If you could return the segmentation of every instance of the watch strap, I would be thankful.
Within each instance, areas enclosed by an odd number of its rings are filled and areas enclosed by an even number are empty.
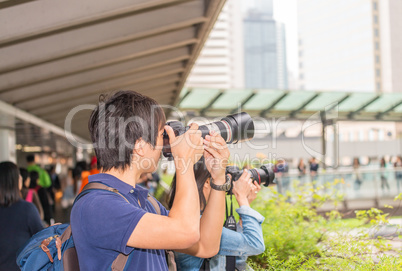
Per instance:
[[[212,189],[219,191],[229,191],[231,187],[231,182],[230,178],[226,178],[226,182],[222,185],[216,185],[211,177],[210,184]]]

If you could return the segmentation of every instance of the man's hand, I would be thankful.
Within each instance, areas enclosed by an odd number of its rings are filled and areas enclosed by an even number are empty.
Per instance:
[[[207,169],[211,174],[211,176],[214,181],[214,183],[220,185],[225,183],[225,172],[228,161],[230,155],[230,151],[228,150],[227,145],[224,139],[217,133],[213,131],[210,131],[210,135],[206,135],[204,142],[204,147],[205,151],[204,152],[205,162]]]
[[[236,199],[240,206],[244,205],[249,206],[249,202],[247,197],[252,189],[252,181],[250,177],[251,176],[248,170],[244,170],[242,175],[241,176],[238,180],[233,182],[233,186],[232,191],[236,198]]]
[[[194,123],[190,125],[190,129],[187,132],[180,136],[176,137],[173,130],[170,126],[166,125],[165,128],[166,131],[169,136],[171,151],[175,161],[176,167],[183,170],[182,166],[185,166],[184,170],[192,168],[195,163],[200,159],[204,151],[203,143],[203,139],[201,136],[201,131],[198,130],[198,125]]]

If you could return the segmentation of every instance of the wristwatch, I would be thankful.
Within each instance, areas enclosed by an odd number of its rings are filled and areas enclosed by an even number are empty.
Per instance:
[[[231,180],[229,176],[228,178],[227,176],[226,181],[223,185],[218,185],[214,184],[213,180],[211,177],[210,184],[212,189],[220,191],[229,191],[231,187]]]

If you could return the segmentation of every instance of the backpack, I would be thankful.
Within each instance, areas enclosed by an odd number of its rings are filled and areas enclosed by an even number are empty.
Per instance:
[[[78,258],[73,239],[70,224],[56,224],[37,233],[28,240],[17,255],[17,264],[23,271],[50,270],[79,271]],[[128,201],[118,190],[100,183],[93,182],[86,185],[80,194],[76,198],[74,203],[94,189],[101,190],[105,190],[116,193]],[[114,271],[123,271],[130,255],[119,254],[113,262],[111,268]],[[173,251],[167,251],[166,253],[169,269],[169,271],[175,271],[175,267],[174,256],[172,260]],[[152,196],[148,195],[148,199],[155,209],[156,213],[161,214],[160,208],[157,202]]]

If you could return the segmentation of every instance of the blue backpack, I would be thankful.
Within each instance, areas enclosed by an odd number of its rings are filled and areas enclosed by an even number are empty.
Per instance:
[[[24,271],[48,270],[49,271],[57,270],[72,271],[79,271],[78,258],[73,239],[70,224],[56,224],[41,231],[32,236],[22,248],[18,254],[17,259],[17,265]],[[126,198],[115,189],[100,183],[93,182],[86,185],[76,199],[74,203],[78,201],[83,196],[87,194],[92,190],[96,189],[105,190],[119,194],[122,197],[128,202]],[[123,271],[128,259],[129,255],[119,254],[114,261],[111,267],[112,271]],[[159,206],[155,199],[149,195],[148,198],[158,214],[161,214]]]

